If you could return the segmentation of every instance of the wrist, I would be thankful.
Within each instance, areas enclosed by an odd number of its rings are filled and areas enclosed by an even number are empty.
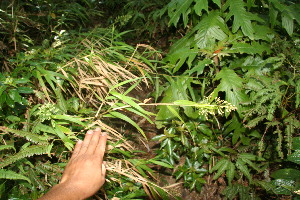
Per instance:
[[[66,182],[62,182],[64,183],[59,183],[59,184],[55,186],[65,193],[69,194],[70,196],[72,193],[72,200],[81,200],[85,199],[89,197],[84,190],[81,189],[81,187],[76,185],[77,184]]]
[[[42,197],[38,200],[62,200],[60,199],[69,200],[83,200],[89,197],[89,196],[86,195],[84,191],[81,190],[77,187],[72,184],[70,184],[67,182],[62,182],[64,183],[60,183],[52,187],[53,188]]]

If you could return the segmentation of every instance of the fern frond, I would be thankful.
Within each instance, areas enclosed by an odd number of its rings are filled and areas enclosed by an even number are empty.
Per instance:
[[[39,135],[29,132],[18,130],[13,129],[4,127],[5,128],[1,127],[2,131],[9,133],[12,133],[16,135],[16,136],[23,137],[27,140],[32,142],[35,143],[46,144],[48,139],[48,137]]]
[[[16,151],[15,147],[12,145],[1,145],[0,148],[0,152],[1,150],[10,149],[14,149],[14,151]]]
[[[39,190],[45,191],[46,189],[46,188],[43,182],[42,183],[42,179],[37,175],[36,171],[31,168],[30,170],[29,168],[29,177],[31,181],[35,187],[41,189]]]
[[[31,182],[28,178],[20,174],[13,171],[9,170],[0,169],[0,179],[4,179],[17,180],[27,180],[25,181]]]
[[[34,155],[38,155],[45,154],[48,152],[48,145],[33,145],[28,147],[24,149],[23,149],[16,154],[5,159],[0,163],[0,168],[6,167],[7,166],[23,158],[30,157]]]

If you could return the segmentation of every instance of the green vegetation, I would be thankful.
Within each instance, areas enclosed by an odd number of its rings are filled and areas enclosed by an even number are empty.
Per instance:
[[[300,34],[300,4],[295,0],[165,0],[161,1],[139,0],[106,0],[102,1],[84,0],[70,0],[62,2],[55,0],[6,0],[0,2],[0,56],[1,60],[0,89],[0,199],[36,199],[59,181],[64,167],[70,156],[75,141],[83,137],[86,130],[100,125],[110,135],[107,150],[108,172],[106,185],[96,196],[106,199],[181,199],[180,191],[185,189],[206,194],[209,198],[236,199],[258,199],[275,198],[300,199],[300,137],[299,133],[300,89]],[[218,192],[209,192],[208,187],[217,186]],[[168,186],[165,179],[180,183]]]

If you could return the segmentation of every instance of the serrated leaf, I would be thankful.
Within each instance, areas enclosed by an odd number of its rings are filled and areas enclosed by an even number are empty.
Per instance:
[[[16,151],[15,147],[12,145],[0,145],[0,151],[3,150],[10,149],[14,149],[14,151]]]
[[[168,54],[166,58],[166,60],[175,65],[173,71],[173,73],[177,72],[182,66],[186,61],[188,63],[186,64],[190,67],[192,66],[192,62],[196,57],[199,52],[199,50],[194,48],[191,49],[191,48],[187,46],[183,46],[181,47],[172,53]]]
[[[188,70],[187,69],[185,73],[189,74],[190,75],[191,75],[196,72],[197,72],[197,76],[201,75],[203,72],[205,67],[209,65],[210,64],[212,64],[212,60],[210,59],[205,59],[201,61],[199,61],[194,67],[193,65],[192,69]]]
[[[247,159],[243,158],[240,158],[251,167],[257,171],[260,172],[264,171],[261,169],[255,164],[251,161]]]
[[[30,157],[34,155],[37,155],[46,154],[48,150],[48,145],[33,145],[28,147],[24,149],[23,149],[14,155],[10,155],[10,156],[2,160],[0,164],[0,168],[6,167],[7,166],[23,158]]]
[[[9,170],[0,169],[0,179],[18,180],[25,180],[29,182],[30,183],[31,181],[26,177],[20,174],[13,171]]]
[[[213,176],[213,180],[215,180],[220,177],[227,168],[229,163],[230,163],[230,161],[226,159],[224,159],[224,162],[222,159],[220,162],[222,161],[222,165],[219,166],[217,173]]]
[[[220,9],[221,7],[221,0],[211,0],[216,4],[217,4]]]
[[[235,165],[231,162],[229,161],[226,172],[226,176],[228,180],[228,184],[231,185],[232,183],[233,177],[234,179],[235,171]]]
[[[251,160],[257,160],[257,156],[249,153],[240,153],[239,156],[241,158]]]
[[[233,45],[228,52],[233,53],[245,53],[253,55],[256,54],[262,55],[263,51],[264,52],[270,53],[271,51],[269,45],[265,44],[260,44],[257,42],[252,42],[251,44],[247,43],[234,43]]]
[[[176,27],[180,18],[182,16],[185,28],[188,22],[188,15],[190,12],[190,7],[194,0],[175,0],[173,1],[172,1],[167,5],[168,9],[168,15],[170,18],[168,25],[171,26],[172,24]]]
[[[229,6],[229,12],[226,17],[226,20],[233,16],[234,17],[233,20],[232,32],[235,33],[240,29],[241,29],[244,35],[249,37],[250,39],[254,39],[254,30],[251,21],[257,19],[254,15],[246,11],[245,6],[245,4],[243,0],[229,0],[226,2]]]
[[[210,171],[211,172],[218,170],[220,167],[226,163],[227,163],[227,159],[224,158],[222,159],[215,164]]]
[[[236,163],[236,167],[248,178],[250,182],[252,182],[252,178],[249,170],[244,161],[241,160],[243,159],[238,158],[240,159],[237,159]]]
[[[195,36],[195,40],[199,49],[204,49],[210,47],[215,44],[215,40],[223,41],[224,40],[228,37],[226,33],[228,32],[228,29],[224,21],[220,16],[220,13],[217,11],[211,11],[209,14],[204,17],[196,27],[198,30],[197,34]]]
[[[202,15],[202,10],[206,10],[208,13],[208,0],[197,0],[195,5],[194,8],[196,14],[200,16]]]
[[[48,138],[45,136],[43,136],[29,132],[18,130],[13,129],[9,128],[4,129],[5,133],[6,132],[12,133],[20,137],[22,137],[26,138],[26,140],[36,143],[40,143],[42,144],[47,143]]]
[[[248,97],[245,93],[244,89],[243,88],[243,79],[238,76],[234,71],[228,68],[224,67],[223,67],[221,71],[217,74],[214,80],[220,80],[220,83],[216,89],[214,90],[212,98],[213,99],[217,96],[219,91],[224,91],[226,94],[225,100],[236,106],[239,109],[237,110],[240,114],[243,109],[243,107],[239,104],[244,102],[248,102]]]

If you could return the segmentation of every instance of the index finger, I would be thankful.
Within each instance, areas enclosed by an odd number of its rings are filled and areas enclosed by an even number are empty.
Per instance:
[[[98,141],[98,144],[95,151],[95,154],[100,157],[101,162],[102,162],[105,151],[107,139],[107,133],[103,132],[100,135],[100,137]]]

